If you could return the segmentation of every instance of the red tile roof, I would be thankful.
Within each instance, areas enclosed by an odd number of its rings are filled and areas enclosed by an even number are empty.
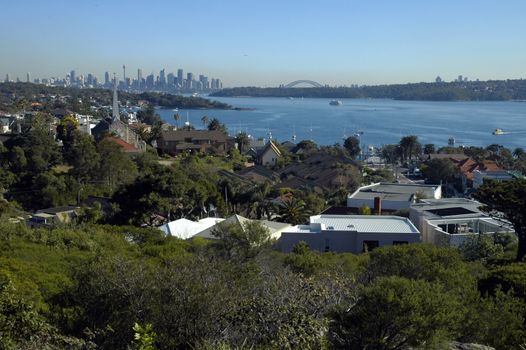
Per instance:
[[[123,148],[123,151],[126,153],[138,153],[141,151],[133,145],[128,143],[121,139],[116,137],[110,136],[107,137],[107,138]]]

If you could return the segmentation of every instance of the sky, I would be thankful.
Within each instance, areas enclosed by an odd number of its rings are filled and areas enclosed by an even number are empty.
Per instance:
[[[13,80],[19,76],[23,81],[29,71],[32,77],[61,77],[74,68],[78,74],[92,73],[102,79],[105,71],[115,72],[122,77],[122,64],[127,66],[127,75],[135,77],[139,67],[145,76],[165,68],[167,73],[182,68],[186,72],[221,78],[225,86],[276,86],[305,78],[329,85],[382,84],[433,81],[438,75],[448,82],[461,74],[471,79],[508,79],[526,78],[526,1],[522,0],[359,0],[279,0],[173,0],[169,1],[71,0],[7,0],[1,5],[0,38],[0,72],[2,79],[8,72]]]

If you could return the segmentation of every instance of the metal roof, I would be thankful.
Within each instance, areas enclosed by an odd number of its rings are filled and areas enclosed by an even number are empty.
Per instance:
[[[310,225],[299,225],[292,228],[292,230],[286,230],[289,232],[305,232],[318,233],[322,231],[355,231],[359,233],[413,233],[420,234],[416,228],[407,218],[394,216],[376,216],[354,215],[318,215],[310,217]]]

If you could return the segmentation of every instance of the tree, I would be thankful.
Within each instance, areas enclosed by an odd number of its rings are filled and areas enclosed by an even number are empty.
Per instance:
[[[174,116],[173,115],[176,124],[176,128],[179,129],[179,125],[180,115],[179,113],[175,113]]]
[[[130,156],[124,153],[121,147],[110,139],[104,137],[97,145],[97,149],[100,159],[99,178],[104,181],[112,188],[119,184],[125,184],[131,182],[137,174],[137,167],[131,159]]]
[[[289,223],[292,225],[296,225],[305,223],[309,217],[310,213],[305,206],[305,202],[297,199],[293,197],[289,200],[283,201],[278,210],[278,219],[285,222]]]
[[[515,148],[514,152],[513,150],[513,155],[516,159],[521,160],[525,160],[526,158],[526,151],[521,147],[517,147],[519,148]]]
[[[208,130],[213,131],[211,130],[216,130],[220,131],[225,132],[227,131],[226,126],[220,122],[217,118],[213,118],[208,125]]]
[[[72,142],[68,154],[68,161],[74,167],[71,171],[72,174],[77,180],[80,183],[94,179],[98,176],[97,171],[99,169],[100,157],[93,140],[89,135],[84,134],[77,130],[72,137]]]
[[[398,349],[404,349],[439,343],[457,335],[462,314],[460,310],[461,301],[452,293],[445,293],[441,284],[393,276],[380,278],[362,290],[355,304],[347,308],[333,313],[329,331],[329,339],[334,349],[375,349],[379,350]]]
[[[360,146],[360,139],[354,136],[350,136],[345,140],[344,144],[344,148],[348,151],[351,158],[354,159],[359,155],[361,151]]]
[[[71,115],[68,115],[63,118],[57,126],[57,139],[61,140],[65,144],[71,143],[75,132],[79,127],[79,123],[75,117]]]
[[[209,119],[206,115],[202,117],[201,120],[203,124],[203,127],[206,128],[209,122]]]
[[[420,147],[420,143],[418,141],[418,137],[414,135],[408,135],[410,136],[405,136],[401,139],[399,144],[402,151],[402,156],[404,161],[411,161],[414,154],[416,150]]]
[[[381,154],[383,159],[389,164],[395,164],[400,158],[401,153],[401,149],[398,145],[388,144],[389,145],[384,145],[381,150]]]
[[[238,148],[240,152],[244,152],[246,147],[249,146],[250,142],[250,140],[248,136],[245,132],[241,132],[236,135],[236,143],[238,144]]]
[[[518,239],[518,249],[516,259],[518,261],[523,261],[526,255],[526,179],[514,179],[516,180],[503,182],[489,181],[485,182],[474,195],[476,199],[484,204],[483,210],[489,212],[496,211],[501,213],[513,226]]]
[[[436,158],[427,162],[425,166],[422,169],[423,174],[428,181],[429,182],[435,184],[439,184],[443,182],[447,182],[452,180],[458,172],[456,167],[450,159],[442,159]]]
[[[432,154],[434,154],[436,152],[434,144],[426,144],[424,147],[423,153],[427,155]]]

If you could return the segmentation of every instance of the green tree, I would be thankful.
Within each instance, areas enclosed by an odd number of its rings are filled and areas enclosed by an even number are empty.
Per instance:
[[[445,293],[442,285],[438,283],[432,283],[421,280],[412,280],[394,276],[381,278],[362,290],[355,304],[342,310],[333,313],[329,331],[329,338],[333,349],[404,349],[411,347],[429,346],[456,337],[462,314],[459,310],[460,302],[454,295]]]
[[[354,159],[359,155],[361,151],[360,146],[360,139],[354,136],[352,136],[347,138],[344,142],[344,148],[348,151],[351,158]]]
[[[394,145],[390,144],[391,145],[384,145],[381,150],[381,154],[383,159],[389,164],[395,164],[400,158],[401,153],[401,149],[398,145]]]
[[[97,149],[100,159],[99,178],[107,183],[110,188],[115,188],[116,185],[129,183],[134,179],[137,174],[137,168],[130,156],[124,153],[121,147],[110,139],[106,138],[100,141],[97,145]]]
[[[244,152],[248,149],[246,149],[249,145],[250,144],[250,140],[248,136],[245,132],[241,132],[236,135],[236,142],[238,145],[239,150],[240,152]]]
[[[65,144],[70,143],[72,140],[74,132],[78,130],[79,126],[79,123],[75,117],[71,115],[68,115],[63,118],[57,126],[57,139],[61,140]]]
[[[84,134],[79,131],[76,131],[71,143],[68,156],[68,161],[73,167],[71,174],[77,179],[78,183],[83,183],[94,179],[98,177],[98,172],[100,161],[100,156],[96,148],[94,141],[91,136]]]
[[[458,170],[450,159],[442,159],[436,158],[427,162],[422,168],[422,172],[425,177],[430,183],[439,184],[443,182],[448,182],[454,179],[458,172]]]
[[[227,131],[226,126],[220,122],[217,118],[213,118],[209,123],[208,126],[208,130],[216,130],[220,131],[225,132]]]
[[[518,239],[517,261],[523,261],[526,254],[526,211],[523,209],[526,208],[526,179],[516,179],[512,181],[503,182],[489,181],[484,183],[475,194],[474,197],[484,204],[482,209],[489,212],[496,211],[501,213],[513,226]]]
[[[403,162],[404,161],[411,161],[416,150],[420,147],[420,143],[418,141],[418,137],[414,135],[410,135],[408,136],[404,136],[400,141],[399,145],[402,151]]]
[[[296,199],[295,197],[285,201],[279,206],[278,211],[278,219],[284,222],[289,223],[292,225],[296,225],[305,223],[308,219],[311,213],[306,209],[304,201]]]
[[[423,153],[427,155],[436,153],[435,146],[434,144],[425,144],[424,148]]]
[[[174,119],[176,124],[176,128],[179,129],[179,125],[180,115],[179,113],[175,113],[174,115]]]
[[[206,128],[209,122],[209,118],[205,115],[201,118],[202,124],[203,122],[203,127]]]

